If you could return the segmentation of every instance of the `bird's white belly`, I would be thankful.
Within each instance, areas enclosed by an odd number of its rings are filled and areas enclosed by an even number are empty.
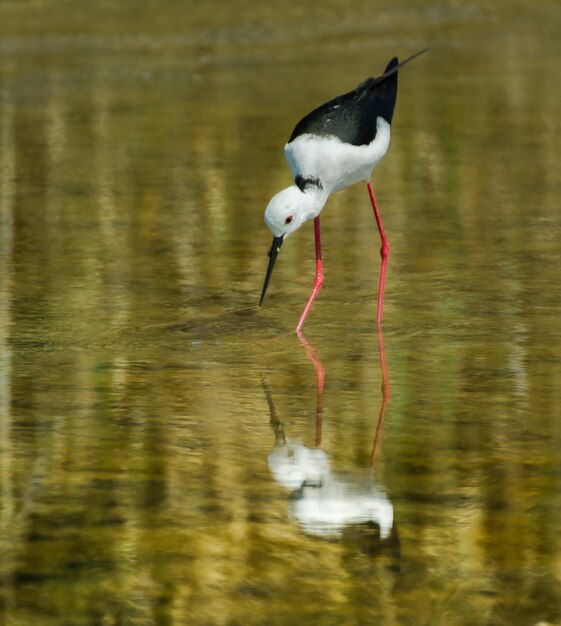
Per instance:
[[[345,143],[336,137],[321,137],[310,134],[302,134],[285,146],[285,155],[294,176],[302,176],[306,178],[317,178],[328,193],[342,189],[363,180],[369,180],[374,167],[387,151],[390,139],[390,125],[380,116],[377,120],[377,133],[375,139],[368,145],[357,146]]]

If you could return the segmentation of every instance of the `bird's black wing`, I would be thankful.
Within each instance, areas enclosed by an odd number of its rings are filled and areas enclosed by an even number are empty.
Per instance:
[[[377,118],[381,117],[391,124],[397,93],[397,70],[386,77],[386,73],[398,65],[398,59],[394,58],[387,67],[384,75],[374,78],[369,78],[352,91],[337,97],[315,109],[303,118],[295,127],[290,138],[289,143],[300,135],[307,133],[325,137],[334,136],[346,143],[359,146],[371,143],[376,136]]]
[[[381,76],[368,78],[352,91],[337,97],[314,110],[303,118],[295,127],[290,138],[289,143],[300,135],[307,133],[323,136],[334,136],[349,144],[360,146],[369,144],[376,138],[377,118],[381,117],[391,125],[397,94],[398,70],[428,49],[423,49],[400,63],[395,56],[389,63]]]

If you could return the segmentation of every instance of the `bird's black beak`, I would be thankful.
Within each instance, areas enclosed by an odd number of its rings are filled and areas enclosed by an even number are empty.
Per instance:
[[[283,242],[284,235],[273,238],[273,242],[271,248],[269,252],[269,257],[270,257],[266,275],[259,304],[260,307],[264,299],[273,269],[275,262]]]

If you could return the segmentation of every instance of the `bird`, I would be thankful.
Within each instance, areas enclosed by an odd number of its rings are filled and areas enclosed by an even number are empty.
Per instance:
[[[370,179],[375,166],[387,152],[390,141],[390,132],[397,96],[398,70],[429,49],[425,48],[401,62],[396,56],[392,58],[380,76],[367,78],[354,89],[321,105],[302,118],[296,125],[284,149],[286,159],[294,177],[294,184],[276,194],[267,205],[264,220],[274,237],[269,253],[269,261],[259,303],[263,303],[275,263],[283,242],[306,221],[314,219],[316,271],[313,289],[296,328],[297,333],[301,332],[306,319],[324,281],[320,231],[320,213],[331,194],[365,180],[382,243],[377,312],[377,326],[381,326],[386,271],[389,252],[389,246]]]

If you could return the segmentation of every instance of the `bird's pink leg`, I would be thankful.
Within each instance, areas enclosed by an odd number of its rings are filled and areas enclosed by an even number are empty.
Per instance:
[[[296,328],[296,332],[300,333],[309,312],[324,282],[324,277],[322,267],[321,249],[320,230],[320,219],[319,216],[314,219],[316,257],[316,272],[313,289],[307,304],[303,312]]]
[[[381,259],[381,263],[378,298],[377,313],[377,325],[380,326],[382,321],[382,313],[384,294],[386,271],[389,253],[389,243],[385,233],[371,183],[369,182],[367,186],[382,243],[380,251]]]

